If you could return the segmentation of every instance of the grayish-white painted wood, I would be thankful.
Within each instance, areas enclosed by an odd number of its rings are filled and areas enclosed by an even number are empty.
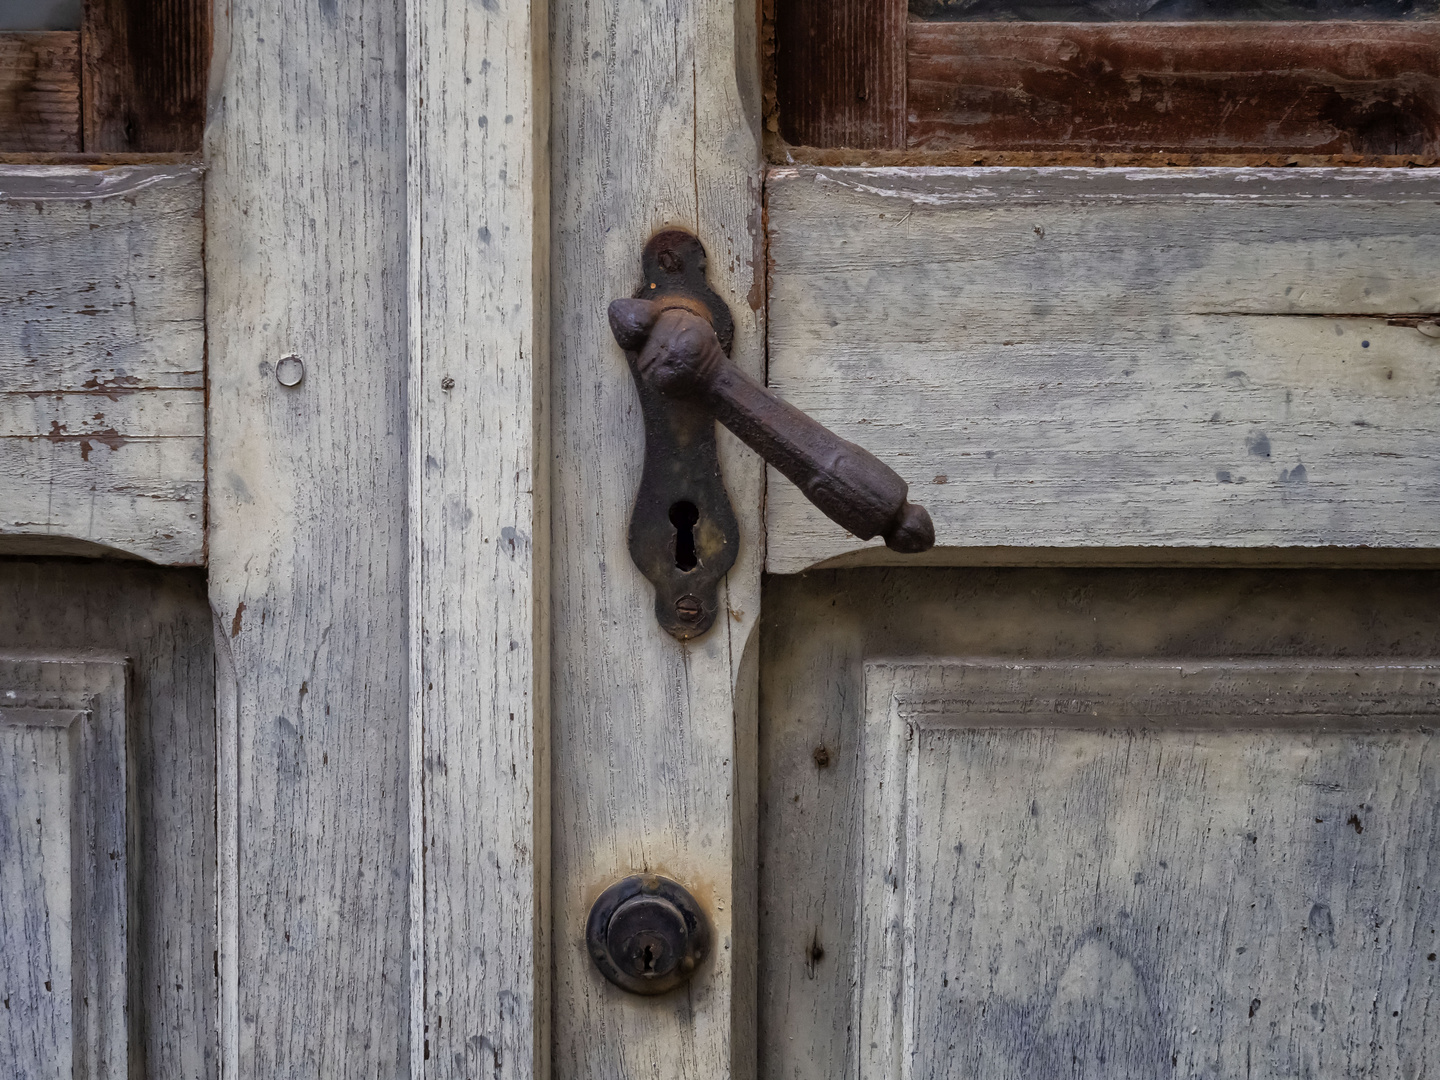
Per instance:
[[[1312,1076],[1408,1075],[1392,1055],[1409,1053],[1423,1076],[1422,1048],[1435,1041],[1432,994],[1440,975],[1440,913],[1434,884],[1436,836],[1434,736],[1384,709],[1432,716],[1439,707],[1440,573],[1385,571],[868,568],[769,578],[766,584],[761,695],[761,1076],[801,1080],[858,1074],[872,1040],[855,1025],[855,980],[867,926],[884,920],[883,901],[864,899],[865,859],[904,823],[914,827],[925,854],[893,875],[895,933],[914,932],[916,1045],[938,1056],[914,1064],[912,1075],[961,1076],[982,1056],[996,1075],[1072,1075],[1047,1055],[1085,1025],[1082,1005],[1097,986],[1114,990],[1116,1017],[1104,1039],[1074,1042],[1078,1076],[1245,1075],[1244,1044],[1252,1044],[1252,1075],[1303,1075],[1303,1053],[1322,1055]],[[986,719],[983,737],[944,727],[921,739],[918,756],[892,760],[901,779],[912,762],[925,795],[888,823],[864,800],[875,748],[867,733],[866,662],[930,669],[952,657],[988,655],[1016,670],[1110,670],[1111,684],[1019,688],[1010,702],[1034,710],[1029,718]],[[995,685],[948,684],[916,694],[952,717],[960,707],[995,709]],[[1317,902],[1329,908],[1335,943],[1299,933]],[[1183,675],[1180,693],[1145,688],[1143,665]],[[960,959],[985,971],[983,993],[957,991]],[[1146,1057],[1145,1039],[1179,1031],[1162,1063]],[[1157,1020],[1138,1019],[1125,993],[1141,985]],[[1176,700],[1193,708],[1189,717],[1146,725],[1136,717],[1177,711]],[[898,958],[883,951],[863,966],[881,979]],[[905,907],[906,868],[921,876]],[[1068,772],[1064,752],[1088,755]],[[1354,1053],[1342,1061],[1334,1051],[1349,1039]],[[937,1039],[943,1021],[962,1037]],[[1100,1070],[1097,1051],[1120,1064]],[[1409,986],[1399,1003],[1382,993]]]
[[[7,651],[0,654],[0,1004],[0,1059],[15,1080],[123,1080],[130,1074],[127,1050],[126,660],[120,655]]]
[[[937,561],[1009,553],[1012,561],[1046,549],[1353,547],[1431,550],[1440,546],[1440,444],[1435,437],[1440,341],[1391,316],[1440,312],[1440,179],[1427,170],[784,169],[772,170],[766,185],[771,258],[768,380],[781,395],[896,467],[937,522]],[[794,488],[776,476],[767,495],[767,569],[788,573],[827,559],[886,560],[815,511]]]
[[[856,1014],[861,1077],[1216,1076],[1425,1076],[1436,1068],[1440,967],[1425,958],[1437,947],[1440,754],[1433,731],[1440,708],[1440,664],[1420,661],[1013,662],[977,660],[867,665]]]
[[[407,800],[406,343],[404,10],[401,4],[346,5],[328,1],[304,5],[236,4],[218,10],[207,130],[206,273],[209,346],[209,580],[225,674],[220,774],[222,821],[222,1007],[227,1077],[390,1078],[408,1069],[409,963]],[[275,368],[288,355],[304,365],[298,385],[281,386]]]
[[[640,250],[653,232],[668,225],[694,230],[708,249],[710,279],[736,318],[735,359],[753,375],[761,372],[763,272],[758,199],[760,122],[753,6],[714,0],[565,0],[552,6],[552,225],[553,510],[552,514],[554,1059],[557,1077],[741,1078],[753,1070],[751,904],[741,860],[751,819],[742,796],[752,758],[754,667],[742,659],[758,614],[760,468],[752,454],[727,437],[720,447],[727,485],[741,524],[739,559],[721,596],[728,613],[706,636],[683,646],[664,633],[653,619],[653,593],[628,556],[625,533],[642,463],[643,430],[630,374],[605,320],[609,300],[632,294],[640,283]],[[685,991],[649,1001],[627,995],[602,980],[584,950],[584,923],[591,901],[612,881],[643,868],[668,875],[690,887],[712,913],[717,947]]]
[[[202,268],[202,171],[190,166],[125,166],[109,168],[0,165],[0,536],[43,536],[89,541],[168,565],[203,562],[204,494],[204,283]]]
[[[549,222],[549,75],[544,2],[476,5],[443,0],[410,0],[406,53],[409,121],[411,735],[412,1077],[545,1077],[549,1070],[549,922],[545,904],[549,861],[547,596],[549,459],[546,450]]]
[[[0,559],[0,649],[99,649],[128,656],[129,836],[126,859],[129,896],[129,1051],[131,1072],[151,1080],[213,1080],[218,1076],[215,977],[215,666],[203,571],[92,559],[6,559]]]

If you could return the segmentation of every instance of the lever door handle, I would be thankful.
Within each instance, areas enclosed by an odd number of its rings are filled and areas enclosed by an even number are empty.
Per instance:
[[[934,546],[934,526],[925,508],[908,501],[908,484],[892,469],[863,448],[836,435],[802,411],[781,400],[738,368],[725,354],[703,306],[680,296],[665,300],[619,299],[609,305],[609,318],[613,334],[621,347],[636,354],[637,376],[666,397],[700,399],[716,419],[795,484],[828,517],[862,540],[881,535],[889,548],[902,553],[920,553]]]
[[[719,421],[790,480],[826,515],[862,540],[881,535],[892,550],[909,553],[925,551],[934,545],[934,526],[925,508],[909,502],[907,482],[870,452],[838,436],[746,375],[728,357],[734,327],[729,309],[707,284],[704,247],[688,232],[668,229],[649,240],[642,257],[645,279],[636,298],[615,300],[609,307],[610,327],[629,362],[645,418],[646,460],[629,529],[631,558],[656,588],[656,618],[667,631],[682,641],[705,633],[717,616],[719,583],[735,560],[739,529],[720,477],[713,423]]]

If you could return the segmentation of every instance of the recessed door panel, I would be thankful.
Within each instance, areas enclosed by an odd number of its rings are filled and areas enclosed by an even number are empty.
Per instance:
[[[1440,716],[1440,664],[1383,662],[1125,661],[1033,663],[983,660],[866,664],[857,1013],[863,1077],[1426,1075],[1432,1067],[1440,1009],[1434,994],[1440,844],[1440,760],[1433,731]]]
[[[11,1009],[0,1008],[0,1075],[32,1075],[6,1066],[20,1062],[46,1076],[71,1076],[68,1063],[84,1061],[85,1039],[108,1031],[107,1072],[75,1072],[87,1078],[143,1076],[150,1080],[213,1080],[217,1075],[216,804],[215,655],[203,572],[108,560],[0,558],[0,658],[0,777],[0,982]],[[89,674],[119,671],[123,662],[124,693],[92,687]],[[86,895],[94,917],[77,914]]]
[[[761,645],[759,1075],[772,1078],[1165,1077],[1421,1077],[1440,1071],[1433,1047],[1440,1044],[1440,880],[1440,575],[1433,572],[960,568],[815,572],[767,581]]]
[[[111,1080],[128,1076],[126,1001],[127,916],[126,711],[127,661],[121,656],[102,654],[0,653],[0,995],[0,1056],[17,1080]]]

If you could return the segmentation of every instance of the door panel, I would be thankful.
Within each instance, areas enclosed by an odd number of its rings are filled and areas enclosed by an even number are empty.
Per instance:
[[[1187,550],[1370,546],[1402,551],[1440,546],[1440,486],[1435,483],[1438,335],[1440,223],[1433,211],[1440,183],[1424,170],[813,169],[772,169],[766,186],[770,244],[769,381],[783,397],[896,467],[935,519],[938,562],[1003,548],[1025,562],[1049,549],[1116,548]],[[836,557],[894,562],[826,519],[795,488],[772,474],[766,501],[767,569],[785,574]]]
[[[1435,964],[1425,959],[1437,921],[1440,761],[1433,732],[1440,709],[1440,665],[1421,662],[1088,661],[1016,662],[976,660],[866,663],[856,1008],[863,1077],[981,1077],[1222,1075],[1427,1075],[1440,1027]]]
[[[767,580],[761,642],[760,1075],[782,1077],[1237,1075],[1419,1076],[1434,1068],[1440,916],[1434,855],[1440,843],[1433,719],[1440,707],[1440,621],[1433,615],[1440,573],[1389,571],[874,569],[820,572]]]
[[[218,1075],[215,900],[216,878],[216,753],[213,631],[203,572],[108,560],[0,558],[0,651],[63,654],[92,650],[128,658],[128,703],[123,720],[129,756],[121,761],[127,789],[119,847],[108,845],[98,868],[123,868],[122,998],[117,1008],[127,1013],[128,1055],[120,1057],[119,1071],[89,1076],[143,1076],[150,1080],[213,1080]],[[74,924],[70,951],[80,957],[93,946],[95,930]],[[96,789],[87,780],[74,788],[84,798]],[[8,1063],[5,1038],[0,1034],[0,1059]],[[0,1009],[0,1025],[18,1018]],[[0,875],[12,866],[8,857],[0,859]],[[83,708],[98,716],[95,701]]]
[[[93,554],[97,544],[164,564],[193,565],[204,561],[205,349],[203,250],[203,169],[192,165],[36,166],[0,164],[0,376],[7,396],[0,417],[0,549]]]
[[[69,1077],[120,1080],[128,1075],[126,1001],[127,979],[127,662],[122,655],[79,652],[6,651],[0,654],[0,995],[0,1059],[19,1080]]]

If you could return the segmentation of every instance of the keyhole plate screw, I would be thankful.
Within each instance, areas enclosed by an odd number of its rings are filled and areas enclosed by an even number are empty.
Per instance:
[[[587,948],[598,969],[613,985],[640,995],[661,995],[685,983],[709,953],[711,933],[709,921],[692,894],[677,882],[656,874],[628,876],[605,890],[592,907],[587,924]]]

